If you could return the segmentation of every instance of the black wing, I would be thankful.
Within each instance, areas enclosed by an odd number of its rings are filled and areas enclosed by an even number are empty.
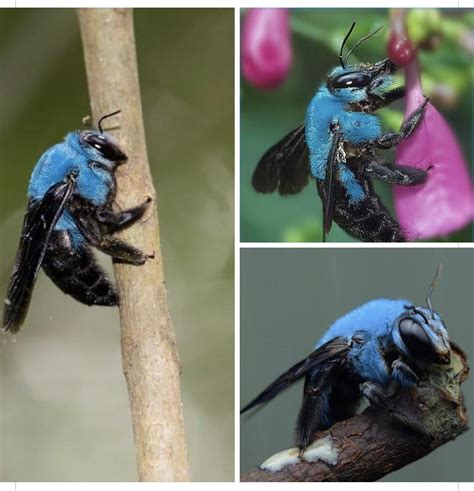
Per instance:
[[[74,190],[77,175],[73,173],[68,176],[65,181],[55,184],[48,190],[40,201],[31,201],[25,215],[19,247],[9,285],[5,302],[3,318],[3,331],[17,332],[23,323],[31,297],[32,291],[37,275],[45,254],[50,235]]]
[[[334,208],[334,202],[332,194],[333,182],[334,182],[337,163],[337,152],[342,138],[342,134],[338,122],[333,121],[330,128],[331,140],[331,146],[327,161],[324,185],[323,208],[323,240],[325,243],[326,237],[331,228]]]
[[[319,368],[324,372],[330,370],[335,365],[339,365],[345,360],[345,356],[349,350],[350,345],[346,339],[341,337],[337,337],[329,341],[321,346],[313,352],[306,358],[293,366],[279,377],[254,399],[244,407],[241,411],[241,414],[261,404],[269,401],[289,386],[313,370]]]
[[[253,174],[252,181],[252,185],[257,192],[266,193],[274,192],[278,187],[278,192],[282,195],[295,194],[301,191],[307,185],[310,175],[310,170],[308,154],[308,150],[305,139],[305,126],[302,124],[285,136],[268,150],[262,157],[258,163]]]

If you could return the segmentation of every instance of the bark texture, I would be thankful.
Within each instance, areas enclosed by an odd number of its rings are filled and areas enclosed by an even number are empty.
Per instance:
[[[122,342],[123,368],[128,388],[136,449],[139,480],[144,481],[189,481],[189,473],[180,389],[180,368],[165,286],[159,236],[157,207],[153,205],[141,221],[120,234],[123,239],[145,252],[155,255],[143,266],[115,264],[114,269],[120,296],[120,311]],[[147,155],[138,76],[132,9],[78,9],[92,113],[95,123],[101,116],[120,109],[121,114],[105,122],[106,127],[120,125],[112,134],[130,159],[117,171],[118,191],[116,202],[119,208],[128,208],[141,203],[149,196],[156,200]]]
[[[417,391],[396,393],[392,398],[398,408],[413,416],[431,432],[432,439],[410,431],[381,410],[369,407],[361,414],[336,424],[329,429],[315,435],[315,439],[330,436],[338,454],[337,463],[332,466],[321,461],[310,463],[305,461],[287,466],[275,473],[256,468],[241,476],[241,481],[374,481],[404,466],[421,458],[443,444],[457,437],[468,429],[468,416],[463,403],[461,384],[467,378],[469,369],[466,357],[460,348],[453,346],[452,362],[448,367],[435,366],[427,373]]]

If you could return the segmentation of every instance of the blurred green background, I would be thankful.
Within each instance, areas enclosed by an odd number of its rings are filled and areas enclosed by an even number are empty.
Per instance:
[[[166,279],[182,365],[182,392],[193,480],[212,481],[233,480],[234,444],[233,216],[234,120],[234,11],[230,9],[155,9],[135,11],[136,38],[148,150],[157,191]],[[0,481],[132,481],[137,479],[128,398],[121,364],[118,310],[105,308],[88,308],[67,297],[40,272],[26,324],[18,336],[0,335]],[[74,10],[0,10],[0,88],[1,92],[0,133],[1,162],[0,167],[0,297],[5,293],[19,239],[30,173],[40,154],[70,131],[80,127],[82,118],[90,113],[77,19]]]
[[[290,14],[293,46],[293,66],[285,83],[277,90],[263,91],[250,86],[242,77],[241,90],[241,238],[242,242],[318,241],[322,239],[322,206],[313,181],[300,194],[283,198],[277,194],[265,195],[257,194],[250,185],[252,173],[259,159],[268,148],[303,121],[307,105],[331,69],[338,64],[337,56],[341,42],[353,20],[358,23],[352,41],[382,25],[386,28],[373,40],[363,43],[351,57],[351,62],[380,60],[386,57],[385,38],[389,27],[388,10],[362,9],[292,9]],[[449,122],[460,142],[467,160],[472,165],[473,147],[472,140],[473,128],[473,48],[472,29],[468,35],[466,30],[474,27],[474,10],[441,10],[443,38],[434,52],[420,52],[424,91]],[[402,120],[403,101],[378,112],[385,130],[397,131]],[[460,231],[438,241],[472,241],[472,231],[468,226]],[[392,212],[391,186],[375,182],[377,191]],[[328,240],[333,242],[354,241],[334,223]],[[387,161],[393,161],[393,153],[387,152]],[[463,42],[469,45],[470,51],[461,46]]]
[[[442,262],[444,267],[432,297],[432,304],[444,319],[451,338],[465,350],[472,364],[474,352],[474,308],[472,300],[474,293],[474,251],[469,249],[369,249],[242,249],[241,254],[241,408],[277,377],[295,363],[308,355],[319,338],[335,320],[359,305],[376,298],[406,298],[419,305],[424,305],[427,291],[438,265]],[[293,446],[293,432],[301,400],[303,383],[299,382],[260,409],[241,418],[241,471],[245,472],[279,451]],[[470,430],[453,441],[444,445],[427,456],[386,477],[386,481],[473,481],[474,433]],[[466,406],[472,418],[474,394],[474,381],[472,376],[463,385]]]

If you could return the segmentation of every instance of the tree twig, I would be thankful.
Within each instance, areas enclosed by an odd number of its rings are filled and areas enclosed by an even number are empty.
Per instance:
[[[154,259],[139,267],[115,263],[114,268],[120,298],[123,368],[128,387],[136,450],[139,478],[143,481],[189,481],[189,474],[180,388],[180,368],[167,299],[160,246],[157,210],[154,206],[143,220],[122,233],[125,240],[144,251],[154,254]],[[95,121],[103,115],[121,108],[120,127],[114,135],[129,158],[128,162],[117,171],[118,190],[117,203],[121,209],[134,206],[144,201],[147,196],[155,197],[147,156],[136,57],[132,9],[78,9],[92,112]]]
[[[467,378],[469,370],[465,354],[457,347],[453,345],[452,361],[449,367],[437,367],[428,373],[419,388],[413,392],[400,392],[393,396],[393,404],[398,410],[410,415],[425,426],[431,434],[431,438],[422,436],[395,422],[392,417],[378,409],[368,408],[361,414],[336,424],[326,431],[318,433],[315,438],[330,442],[332,450],[338,454],[334,466],[323,461],[310,462],[300,459],[298,463],[286,465],[276,472],[256,468],[241,476],[241,481],[374,481],[426,455],[436,448],[460,435],[468,429],[468,416],[464,406],[460,385]]]

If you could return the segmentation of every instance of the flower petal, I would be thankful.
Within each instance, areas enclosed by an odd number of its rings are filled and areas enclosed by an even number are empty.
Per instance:
[[[421,124],[412,135],[398,145],[396,153],[396,164],[428,169],[428,180],[423,184],[411,187],[395,186],[394,192],[396,213],[400,224],[409,240],[426,239],[436,236],[446,235],[462,228],[472,221],[474,214],[474,192],[468,169],[459,144],[452,130],[439,112],[428,102]],[[406,104],[405,119],[424,101],[417,59],[405,67],[406,91]]]

